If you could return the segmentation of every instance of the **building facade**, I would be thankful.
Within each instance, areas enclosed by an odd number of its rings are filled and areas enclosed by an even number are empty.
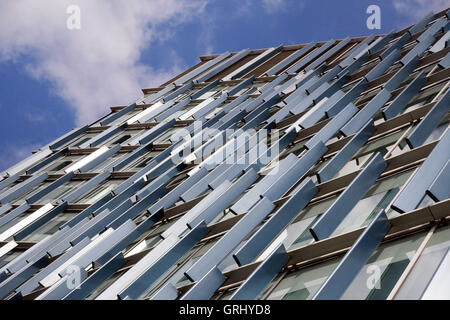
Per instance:
[[[436,14],[431,13],[411,27],[387,34],[235,52],[201,57],[201,62],[158,88],[144,89],[142,98],[127,106],[111,107],[111,113],[89,125],[71,131],[0,174],[0,298],[29,300],[128,299],[171,300],[240,299],[450,299],[450,240],[450,164],[449,108],[450,104],[450,9]]]

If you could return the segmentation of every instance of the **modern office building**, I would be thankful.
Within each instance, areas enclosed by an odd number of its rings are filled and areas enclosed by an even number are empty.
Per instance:
[[[450,10],[430,14],[411,27],[388,34],[285,46],[204,56],[199,63],[158,88],[144,89],[142,98],[127,106],[112,107],[109,114],[91,124],[71,131],[0,174],[0,299],[150,299],[234,299],[450,299],[450,185],[450,136],[449,123],[450,91]]]

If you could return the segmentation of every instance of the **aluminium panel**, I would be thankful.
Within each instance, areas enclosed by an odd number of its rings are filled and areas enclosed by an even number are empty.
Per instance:
[[[225,81],[232,80],[240,77],[244,75],[253,69],[258,65],[266,61],[282,50],[283,46],[281,45],[277,47],[270,48],[266,50],[253,59],[249,61],[232,72],[224,77],[222,80]]]
[[[384,170],[386,168],[386,164],[381,153],[377,153],[364,169],[363,168],[348,186],[338,197],[327,211],[322,215],[310,229],[311,233],[316,241],[321,240],[329,237],[354,207],[362,198],[367,192]]]
[[[275,75],[285,68],[300,57],[307,53],[308,52],[316,46],[316,42],[311,42],[309,43],[303,47],[297,50],[267,71],[266,74],[267,76],[271,76]]]
[[[446,115],[450,110],[450,89],[447,89],[446,91],[424,117],[407,137],[406,141],[411,148],[411,149],[416,148],[422,145],[427,139],[433,131],[440,123],[444,119]]]
[[[440,172],[427,190],[427,194],[431,197],[437,202],[442,201],[450,197],[450,187],[449,183],[450,179],[450,159]]]
[[[316,49],[305,56],[289,68],[286,72],[289,74],[296,73],[303,69],[306,65],[312,61],[335,44],[336,40],[329,40]],[[305,69],[306,72],[311,71]]]
[[[427,158],[417,170],[400,192],[392,205],[393,209],[400,213],[408,212],[414,210],[419,204],[424,196],[426,191],[450,158],[450,130],[447,129],[444,135],[434,148]]]
[[[346,143],[344,147],[340,149],[336,155],[328,161],[326,165],[317,173],[318,181],[320,182],[324,182],[331,179],[347,162],[351,160],[352,156],[365,144],[375,131],[374,125],[372,120],[370,120]]]
[[[370,102],[366,105],[346,124],[339,130],[343,135],[348,136],[354,134],[360,130],[368,121],[374,118],[377,113],[391,97],[391,93],[383,88]]]
[[[292,220],[309,202],[317,192],[317,188],[311,179],[307,179],[297,191],[268,219],[247,241],[233,256],[237,264],[240,266],[248,264],[255,260],[264,250]]]
[[[135,299],[139,297],[161,276],[175,263],[180,259],[196,244],[207,234],[208,230],[204,222],[202,221],[197,225],[164,254],[157,260],[153,262],[149,268],[145,272],[140,274],[133,282],[120,292],[119,297],[123,298],[123,297],[128,296],[131,298]]]
[[[236,54],[221,62],[205,73],[201,75],[193,80],[196,83],[200,83],[204,82],[213,77],[230,66],[237,62],[251,53],[251,49],[244,49]]]
[[[313,300],[320,300],[339,299],[350,285],[359,272],[385,237],[391,226],[383,209],[381,209],[359,237],[329,276],[325,282],[319,289],[313,298]]]
[[[180,298],[180,300],[205,300],[210,298],[221,285],[225,282],[225,278],[221,271],[216,267],[214,267],[200,280]]]
[[[316,59],[305,68],[305,71],[311,70],[315,68],[326,61],[328,59],[340,50],[344,48],[348,43],[350,43],[351,39],[350,37],[346,37],[346,38],[342,40],[338,43],[328,50],[318,58]]]
[[[211,60],[196,68],[187,74],[183,76],[176,80],[175,79],[175,84],[179,85],[184,83],[189,80],[197,76],[203,72],[227,58],[232,54],[228,52],[226,52]]]
[[[276,276],[288,262],[289,258],[285,250],[284,246],[281,244],[262,262],[258,266],[246,279],[233,294],[230,298],[230,300],[253,300],[257,298],[260,293]]]
[[[2,205],[7,203],[15,199],[34,188],[48,178],[48,173],[44,172],[43,173],[33,176],[13,186],[9,189],[5,190],[4,192],[0,194],[0,202]]]
[[[408,103],[420,90],[426,82],[426,78],[423,69],[415,78],[415,79],[408,84],[396,97],[382,112],[383,117],[388,120],[396,116],[401,113]]]
[[[309,140],[308,140],[304,146],[306,149],[310,149],[319,142],[326,144],[328,140],[332,138],[345,124],[348,121],[360,110],[351,103],[348,105],[320,130]]]
[[[272,211],[275,206],[269,199],[263,197],[259,202],[232,227],[204,254],[185,272],[185,276],[192,281],[199,281],[212,268],[224,260],[248,235],[251,231],[259,225],[268,214]]]

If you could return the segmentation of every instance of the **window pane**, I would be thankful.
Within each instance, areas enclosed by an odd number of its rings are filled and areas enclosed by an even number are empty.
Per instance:
[[[71,213],[65,212],[55,217],[47,223],[42,226],[23,239],[23,241],[37,242],[54,233],[60,229],[58,228],[74,217],[77,213]]]
[[[311,299],[332,271],[337,266],[339,259],[334,259],[314,266],[288,274],[276,287],[270,294],[266,300],[307,300]]]
[[[366,264],[358,274],[344,294],[340,299],[382,300],[386,299],[415,254],[417,249],[425,238],[426,232],[422,232],[405,238],[381,245],[375,252]]]
[[[396,296],[395,299],[420,299],[436,270],[444,258],[444,257],[450,246],[450,226],[438,228],[424,250],[414,267],[406,279]]]
[[[21,254],[24,252],[22,251],[11,251],[1,257],[0,258],[0,268],[4,266]]]

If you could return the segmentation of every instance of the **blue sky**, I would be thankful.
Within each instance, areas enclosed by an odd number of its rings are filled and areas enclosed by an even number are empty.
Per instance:
[[[301,43],[388,32],[394,29],[398,30],[414,22],[431,10],[438,11],[446,7],[446,0],[395,0],[391,1],[337,0],[137,0],[130,1],[120,0],[99,1],[78,0],[17,0],[1,2],[0,10],[0,171],[5,169],[28,155],[34,150],[72,129],[87,123],[109,112],[109,106],[129,104],[141,95],[140,88],[156,86],[199,61],[198,56],[205,54]],[[366,7],[375,3],[381,7],[381,30],[368,30],[366,26]],[[72,4],[78,5],[81,11],[81,30],[67,30],[67,7]]]

